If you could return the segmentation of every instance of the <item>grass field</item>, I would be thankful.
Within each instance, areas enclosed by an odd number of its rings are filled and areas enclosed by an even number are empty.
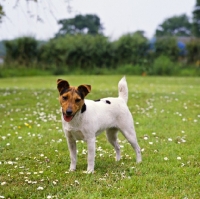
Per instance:
[[[51,76],[47,77],[12,78],[0,79],[0,198],[12,199],[43,198],[75,198],[79,199],[106,198],[142,198],[163,199],[168,198],[193,199],[200,198],[200,78],[150,77],[144,77],[126,76],[129,88],[129,98],[128,105],[133,115],[139,143],[142,149],[143,163],[136,165],[135,160],[135,153],[125,139],[119,134],[122,158],[119,162],[115,162],[115,154],[113,148],[106,140],[105,134],[101,134],[97,139],[97,143],[95,173],[87,175],[83,172],[87,166],[87,155],[86,144],[80,141],[78,143],[78,157],[77,172],[68,172],[70,160],[66,141],[61,127],[58,98],[58,92],[56,88],[56,78],[65,78],[73,85],[78,85],[84,83],[92,85],[92,91],[86,98],[93,99],[109,96],[118,96],[117,84],[122,76]]]

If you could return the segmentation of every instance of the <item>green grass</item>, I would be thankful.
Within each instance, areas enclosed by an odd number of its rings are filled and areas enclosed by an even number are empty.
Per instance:
[[[140,165],[135,164],[135,155],[131,147],[120,133],[119,136],[122,158],[119,162],[115,162],[115,154],[113,148],[106,140],[105,134],[101,134],[97,139],[97,144],[95,173],[88,175],[83,172],[87,168],[86,155],[86,144],[78,141],[78,163],[76,172],[68,172],[70,160],[67,145],[61,126],[59,109],[58,94],[56,87],[56,78],[65,78],[73,85],[78,85],[84,83],[92,85],[92,91],[86,98],[93,99],[98,99],[102,97],[118,95],[117,84],[121,76],[50,76],[46,77],[32,77],[0,79],[0,198],[59,198],[110,198],[163,198],[200,198],[200,174],[200,78],[150,77],[144,77],[126,76],[129,88],[129,98],[128,105],[134,117],[138,140],[142,149],[143,161]]]

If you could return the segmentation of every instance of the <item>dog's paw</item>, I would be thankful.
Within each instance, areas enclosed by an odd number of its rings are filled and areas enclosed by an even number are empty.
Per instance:
[[[141,155],[136,158],[136,163],[138,164],[142,162],[142,158]]]
[[[142,161],[142,159],[139,159],[135,162],[138,164],[140,164]]]
[[[120,161],[121,157],[120,156],[116,156],[115,161]]]
[[[87,171],[84,171],[84,173],[89,174],[94,174],[94,169],[87,169]]]
[[[73,172],[77,169],[73,168],[69,168],[70,173],[71,172]]]

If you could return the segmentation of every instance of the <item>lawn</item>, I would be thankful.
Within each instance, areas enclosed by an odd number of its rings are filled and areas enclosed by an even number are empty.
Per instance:
[[[59,111],[58,92],[56,88],[56,78],[65,78],[73,85],[92,84],[92,91],[86,98],[93,99],[98,99],[102,97],[118,95],[117,84],[122,76],[50,76],[48,77],[10,78],[0,79],[0,198],[12,199],[29,198],[78,198],[96,198],[142,198],[162,199],[169,198],[191,199],[200,198],[200,82],[200,78],[148,77],[127,76],[129,91],[129,98],[128,105],[133,115],[139,144],[142,150],[143,163],[135,164],[135,154],[128,142],[119,134],[122,158],[119,162],[115,161],[114,149],[107,141],[104,133],[97,138],[95,174],[85,174],[87,163],[87,150],[85,142],[78,141],[78,158],[77,169],[74,173],[68,171],[70,160],[66,141],[62,130]]]

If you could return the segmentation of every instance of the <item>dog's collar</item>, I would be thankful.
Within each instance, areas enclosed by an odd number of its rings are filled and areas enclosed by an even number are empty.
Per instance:
[[[81,113],[82,113],[86,111],[86,107],[85,103],[84,103],[81,109]]]

